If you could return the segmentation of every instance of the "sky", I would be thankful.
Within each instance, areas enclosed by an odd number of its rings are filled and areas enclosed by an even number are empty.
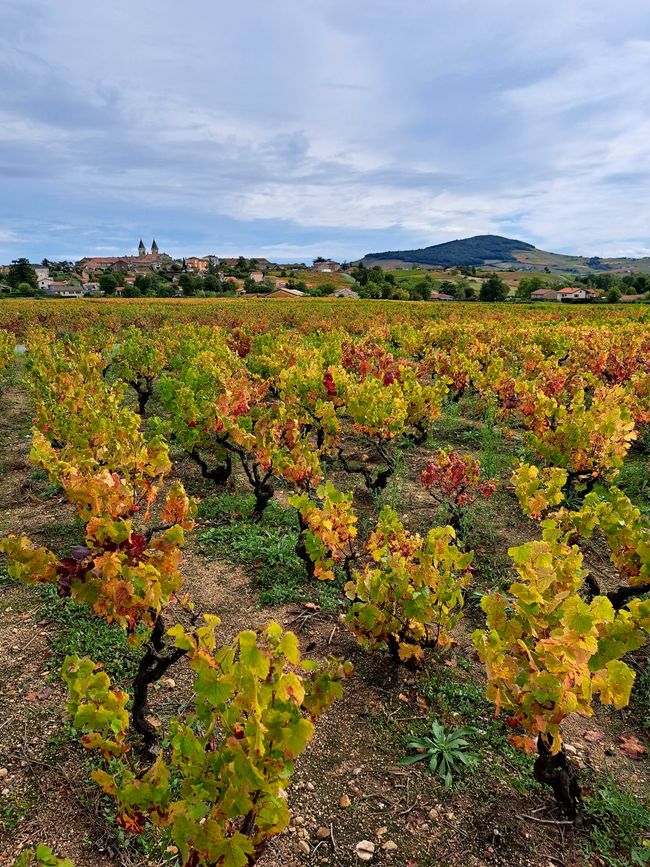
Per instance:
[[[0,263],[23,255],[33,260],[134,253],[140,237],[172,255],[259,255],[278,261],[307,261],[318,255],[347,261],[375,251],[416,248],[485,232],[519,238],[551,251],[604,256],[650,254],[650,16],[646,0],[272,0],[109,0],[0,0]]]

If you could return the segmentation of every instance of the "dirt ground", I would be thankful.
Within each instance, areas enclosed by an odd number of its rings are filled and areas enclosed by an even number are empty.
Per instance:
[[[481,624],[479,609],[468,604],[467,621],[457,634],[457,646],[447,659],[431,657],[423,674],[397,669],[387,657],[363,652],[333,612],[300,601],[263,608],[248,567],[205,557],[197,543],[200,526],[190,539],[183,566],[187,590],[203,609],[221,616],[223,639],[272,619],[298,632],[303,652],[314,658],[336,655],[352,660],[354,672],[342,699],[319,722],[314,740],[300,760],[288,796],[293,817],[288,830],[272,841],[259,863],[264,867],[289,867],[308,864],[358,865],[357,844],[369,840],[375,850],[370,863],[408,867],[573,867],[586,864],[582,843],[586,831],[560,821],[550,794],[533,783],[529,765],[517,761],[506,748],[486,746],[478,765],[449,790],[421,769],[398,766],[405,753],[405,739],[414,729],[423,733],[428,716],[443,718],[447,725],[497,726],[482,705],[477,719],[461,702],[457,711],[424,685],[454,680],[461,696],[483,683],[483,676],[470,642],[471,629]],[[25,587],[4,579],[0,587],[0,865],[10,865],[22,847],[44,841],[79,866],[176,864],[175,851],[162,849],[154,833],[136,843],[112,824],[110,805],[88,778],[89,759],[65,719],[65,693],[55,671],[57,640],[68,627],[49,615],[41,587]],[[40,544],[65,545],[65,532],[75,533],[72,510],[29,463],[30,411],[24,388],[15,383],[5,387],[0,418],[0,532],[24,532]],[[593,719],[570,718],[564,728],[568,749],[588,782],[606,771],[631,791],[647,792],[650,777],[647,758],[631,759],[617,749],[618,735],[631,734],[644,739],[633,712],[598,709]],[[529,537],[533,529],[507,505],[504,493],[504,509],[491,522],[483,556]],[[163,720],[191,696],[190,681],[181,661],[154,691],[153,710]],[[399,511],[410,517],[415,528],[429,519],[427,495],[414,485],[402,488]],[[188,486],[200,484],[194,470],[182,465]],[[410,458],[416,468],[426,453],[415,451]],[[494,728],[493,743],[505,742],[505,734]],[[608,863],[595,854],[590,864],[601,867]]]

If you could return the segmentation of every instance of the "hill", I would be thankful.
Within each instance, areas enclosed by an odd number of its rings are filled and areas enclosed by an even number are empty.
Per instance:
[[[481,266],[490,261],[508,262],[517,263],[512,251],[519,250],[535,250],[533,246],[524,242],[495,235],[479,235],[467,239],[457,240],[414,250],[400,251],[391,251],[367,255],[364,259],[364,265],[374,260],[399,261],[444,267],[452,267],[460,265]]]
[[[487,267],[499,270],[512,269],[534,271],[548,269],[553,272],[567,274],[584,274],[596,271],[627,272],[631,271],[650,272],[650,257],[640,258],[610,258],[575,256],[543,251],[526,242],[497,235],[480,235],[464,239],[460,239],[415,250],[393,251],[367,254],[362,261],[365,266],[380,265],[385,268],[395,268],[416,265],[433,268],[446,268],[462,266]]]

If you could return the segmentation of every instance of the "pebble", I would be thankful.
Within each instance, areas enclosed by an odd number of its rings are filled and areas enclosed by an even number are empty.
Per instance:
[[[306,785],[306,789],[309,791],[313,792],[315,789],[315,787],[313,783],[312,782],[308,782]]]
[[[0,778],[6,778],[8,775],[8,769],[4,767],[3,767],[1,768],[0,769]]]
[[[330,828],[322,826],[317,829],[316,835],[317,839],[322,840],[327,840],[330,836]]]
[[[372,841],[362,840],[356,845],[355,849],[357,857],[362,861],[367,862],[373,859],[375,852],[375,845]]]
[[[340,799],[340,807],[344,809],[348,809],[351,805],[351,801],[348,795],[347,794],[343,794]]]
[[[439,811],[434,808],[432,808],[429,812],[429,818],[432,820],[437,820],[439,817]]]
[[[393,851],[397,850],[398,847],[396,843],[392,840],[388,840],[382,845],[382,849],[386,851]]]
[[[310,845],[304,840],[300,840],[297,845],[298,850],[304,854],[309,855],[311,851]]]

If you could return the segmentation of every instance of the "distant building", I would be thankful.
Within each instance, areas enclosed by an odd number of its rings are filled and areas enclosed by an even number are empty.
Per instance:
[[[430,295],[431,301],[455,301],[454,297],[445,293],[435,291],[431,291]]]
[[[96,257],[84,257],[76,264],[82,274],[89,276],[108,270],[124,273],[132,272],[145,274],[172,263],[171,257],[164,253],[160,253],[155,240],[152,241],[151,252],[147,254],[142,238],[139,243],[137,256],[126,255],[122,256]]]
[[[209,262],[208,258],[201,258],[193,256],[185,258],[186,266],[192,271],[198,273],[203,273],[207,271],[209,266]]]
[[[33,268],[36,274],[38,282],[38,288],[41,290],[46,290],[48,285],[50,281],[49,268],[45,266],[41,265],[32,265],[31,267]]]
[[[586,287],[566,287],[558,291],[558,300],[562,301],[583,300],[593,300],[599,297],[598,293]]]
[[[319,261],[315,261],[312,266],[312,270],[322,273],[333,273],[341,270],[341,264],[332,260],[321,260]]]
[[[536,301],[559,301],[559,294],[558,290],[547,288],[541,288],[532,292],[530,296],[531,300]]]
[[[76,284],[55,281],[49,283],[47,287],[48,294],[58,297],[77,298],[81,298],[85,294],[85,290],[83,286]]]
[[[348,287],[342,287],[335,290],[330,297],[341,298],[357,299],[360,297],[358,293],[352,289]]]
[[[262,270],[258,271],[254,271],[249,274],[250,278],[257,284],[263,283],[264,279],[264,274]]]

